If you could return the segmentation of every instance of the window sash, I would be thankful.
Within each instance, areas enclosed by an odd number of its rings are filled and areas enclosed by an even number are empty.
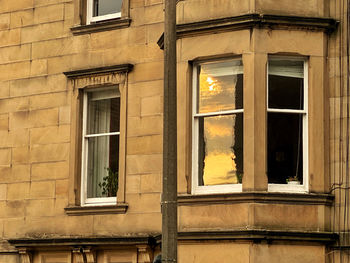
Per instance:
[[[88,142],[89,138],[96,138],[104,136],[112,137],[110,136],[116,136],[120,137],[120,132],[101,133],[95,134],[87,134],[87,127],[88,105],[88,93],[94,92],[103,91],[103,89],[96,89],[88,91],[84,91],[83,98],[83,112],[82,135],[82,151],[81,186],[81,205],[84,206],[109,205],[116,205],[117,197],[107,197],[87,198],[87,188],[88,190],[87,182],[88,182],[87,178],[88,156],[89,150]],[[113,98],[120,97],[120,93],[111,91],[110,94],[113,94],[113,96],[108,96],[109,99]],[[106,91],[103,92],[105,95]],[[114,89],[117,87],[113,87]]]
[[[273,192],[285,192],[302,193],[306,193],[309,191],[308,164],[308,64],[306,58],[282,57],[270,57],[268,61],[275,60],[281,60],[302,61],[304,62],[303,89],[304,100],[303,105],[303,110],[285,109],[281,109],[269,108],[269,101],[268,97],[269,91],[269,62],[268,66],[266,79],[267,83],[267,97],[266,102],[267,112],[274,113],[302,114],[302,130],[303,150],[303,184],[299,185],[282,184],[278,184],[268,183],[268,191]],[[296,77],[301,77],[300,72],[293,72]],[[288,71],[289,77],[293,73]],[[278,71],[282,73],[282,70]]]
[[[87,0],[87,24],[94,23],[92,22],[97,22],[110,19],[120,18],[121,16],[121,12],[114,13],[100,16],[93,16],[93,0]]]
[[[210,112],[202,113],[198,113],[198,96],[199,98],[198,90],[199,80],[198,67],[202,64],[200,63],[193,65],[192,93],[192,153],[192,194],[202,194],[223,193],[242,192],[242,183],[234,184],[211,185],[203,186],[199,186],[199,167],[198,163],[199,155],[199,117],[212,117],[219,116],[232,115],[240,113],[244,114],[244,109],[237,109],[222,111]],[[240,71],[235,72],[233,73],[242,74],[243,72],[243,66]],[[243,97],[244,95],[244,87],[243,89]],[[214,62],[220,62],[219,60]],[[238,59],[241,60],[241,58]]]

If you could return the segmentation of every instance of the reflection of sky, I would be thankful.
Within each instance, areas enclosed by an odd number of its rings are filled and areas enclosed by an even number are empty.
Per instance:
[[[235,129],[241,129],[244,127],[237,127],[236,114],[231,115],[210,117],[204,117],[204,129],[203,133],[205,144],[205,155],[203,177],[204,185],[233,184],[238,182],[236,174],[237,170],[236,157],[232,148],[235,143]],[[242,83],[237,83],[244,78],[238,79],[238,74],[243,75],[242,61],[236,60],[214,63],[204,64],[200,66],[198,104],[198,112],[203,113],[232,110],[242,106],[235,105],[238,100],[241,105],[243,100],[242,90],[236,90],[242,87]],[[237,143],[242,146],[242,141]]]
[[[235,156],[231,148],[234,144],[235,140],[234,132],[234,128],[236,116],[234,115],[225,116],[209,117],[204,119],[204,133],[206,152],[203,176],[204,176],[204,184],[209,185],[237,183]]]

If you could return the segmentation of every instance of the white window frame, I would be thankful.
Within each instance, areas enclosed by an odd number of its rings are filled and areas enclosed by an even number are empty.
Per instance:
[[[267,107],[267,113],[271,112],[280,113],[302,114],[303,118],[302,123],[303,129],[302,133],[303,137],[303,185],[278,184],[268,183],[268,192],[279,192],[302,193],[309,193],[308,163],[308,61],[306,58],[294,57],[272,56],[268,58],[268,61],[277,60],[303,61],[304,65],[304,85],[303,89],[304,95],[304,101],[303,110],[281,109],[270,109],[268,104],[269,84],[268,80],[269,72],[269,63],[267,63],[267,85],[266,91],[267,101],[266,99]]]
[[[203,117],[223,115],[227,115],[240,113],[244,114],[244,109],[231,110],[215,112],[203,113],[197,113],[197,101],[198,91],[197,93],[198,85],[198,66],[206,63],[206,62],[193,63],[192,94],[192,194],[206,194],[225,193],[242,192],[242,183],[238,184],[227,184],[217,185],[203,186],[199,186],[198,177],[198,141],[199,137],[198,132],[198,118]],[[240,60],[243,64],[242,58],[234,58],[230,59],[226,59],[209,61],[207,63],[214,62],[226,61],[231,60]],[[244,93],[244,86],[243,88],[243,95]]]
[[[94,17],[93,14],[93,1],[95,0],[86,0],[87,2],[87,24],[92,24],[90,23],[97,22],[111,19],[120,18],[121,16],[121,12],[114,13],[105,15],[99,16]]]
[[[118,88],[118,96],[121,97],[120,92],[118,86],[113,86],[113,87],[94,89],[88,89],[83,91],[83,111],[82,134],[82,156],[81,179],[81,206],[87,206],[110,205],[116,205],[117,197],[110,197],[88,198],[87,195],[87,173],[88,151],[88,138],[94,138],[102,136],[108,136],[119,135],[119,145],[120,143],[120,132],[115,132],[96,134],[91,134],[87,135],[87,129],[88,97],[88,93],[96,92],[100,91],[113,89]]]

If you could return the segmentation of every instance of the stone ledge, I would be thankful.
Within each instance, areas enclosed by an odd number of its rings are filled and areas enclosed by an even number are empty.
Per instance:
[[[66,78],[71,78],[71,79],[84,77],[88,76],[92,76],[104,74],[122,73],[126,73],[131,71],[133,69],[133,65],[131,64],[123,64],[119,65],[115,65],[103,67],[86,69],[76,70],[65,72],[62,73],[68,77]]]
[[[238,203],[278,203],[291,204],[314,205],[324,205],[331,206],[334,201],[334,195],[328,194],[307,194],[279,193],[257,192],[240,192],[242,193],[220,194],[196,195],[178,195],[178,206],[191,205],[215,204]]]
[[[117,19],[100,22],[94,23],[88,25],[84,25],[76,26],[71,28],[73,35],[77,35],[88,34],[98,32],[111,30],[125,28],[130,26],[131,20],[130,18],[123,18],[121,19]]]
[[[106,206],[85,206],[81,207],[81,206],[68,207],[64,208],[65,211],[67,215],[72,216],[90,215],[101,214],[125,214],[128,208],[128,204],[123,203],[125,204],[121,204]]]
[[[265,27],[271,29],[291,29],[321,31],[328,32],[326,33],[332,32],[336,29],[339,22],[332,18],[314,17],[287,16],[281,15],[256,14],[247,14],[238,16],[202,21],[182,24],[178,24],[176,28],[177,39],[196,36],[198,35],[209,34],[253,28],[256,27],[261,28]],[[164,33],[157,42],[162,50],[164,47]]]
[[[34,238],[12,239],[7,240],[9,243],[17,248],[26,247],[26,248],[35,247],[41,247],[70,246],[94,246],[117,245],[148,245],[155,244],[156,242],[152,235],[142,235],[136,236],[129,236],[107,237],[82,237],[60,238]]]
[[[178,232],[178,241],[210,241],[212,240],[245,241],[261,242],[262,241],[270,242],[275,241],[286,241],[309,242],[323,243],[330,244],[336,242],[338,239],[338,235],[334,233],[330,232],[320,232],[298,231],[269,230],[251,229],[245,230],[219,231],[206,231],[184,232]]]

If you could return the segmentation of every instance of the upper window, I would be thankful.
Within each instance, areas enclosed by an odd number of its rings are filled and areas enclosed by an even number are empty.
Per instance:
[[[82,198],[81,205],[106,204],[116,204],[116,198],[118,186],[119,160],[120,112],[120,95],[118,87],[104,89],[88,90],[84,91],[83,113],[82,172],[82,190],[81,188]]]
[[[299,191],[306,192],[308,187],[307,170],[307,101],[307,72],[306,61],[301,59],[275,58],[270,58],[268,63],[267,120],[267,165],[269,188],[270,191],[290,191],[295,192]]]
[[[193,87],[193,182],[192,187],[193,193],[206,193],[242,191],[243,164],[243,67],[241,59],[233,59],[202,63],[194,65]]]
[[[96,22],[111,19],[120,18],[121,16],[121,12],[122,8],[123,0],[87,0],[87,24],[89,24],[93,22]]]

